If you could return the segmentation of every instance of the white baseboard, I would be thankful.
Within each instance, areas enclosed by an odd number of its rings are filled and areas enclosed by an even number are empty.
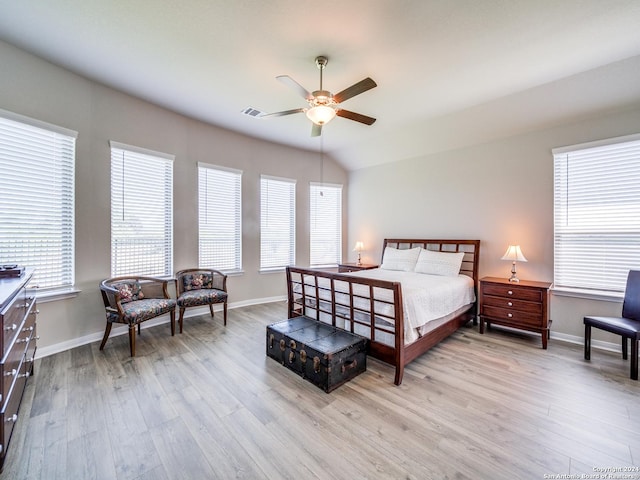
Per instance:
[[[80,346],[103,340],[102,339],[104,332],[97,332],[82,337],[78,337],[73,339],[44,347],[38,347],[36,351],[36,359],[41,358],[68,350]],[[279,296],[277,297],[268,297],[260,299],[247,300],[228,304],[228,309],[233,309],[248,306],[282,301],[286,301],[286,296]],[[141,324],[141,328],[144,329],[171,322],[169,315],[163,315],[154,319],[145,322]],[[209,309],[207,305],[202,307],[192,308],[185,309],[185,318],[209,314]],[[128,334],[128,329],[125,325],[115,324],[109,338]],[[220,303],[214,307],[214,312],[220,312],[224,309]]]
[[[103,336],[103,332],[97,332],[92,334],[66,341],[44,347],[38,347],[36,355],[36,358],[41,358],[101,340]],[[282,301],[286,301],[286,296],[280,296],[276,297],[268,297],[260,299],[247,300],[228,304],[228,308],[231,309],[254,305],[270,303]],[[551,332],[551,340],[580,345],[584,345],[584,338],[581,336],[577,336],[555,332]],[[592,348],[616,352],[620,352],[621,348],[620,344],[595,340],[592,340]],[[144,329],[163,324],[169,323],[170,320],[168,315],[164,315],[155,319],[142,323],[142,329]],[[185,311],[185,318],[208,314],[209,310],[207,306],[195,308],[190,308]],[[121,329],[117,327],[111,332],[111,337],[128,334],[128,329],[123,325]],[[213,308],[215,312],[222,311],[222,306],[220,305]]]

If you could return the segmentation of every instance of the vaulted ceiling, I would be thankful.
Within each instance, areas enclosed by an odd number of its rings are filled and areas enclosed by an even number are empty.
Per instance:
[[[323,127],[322,148],[350,170],[483,142],[608,111],[640,104],[640,0],[235,0],[115,0],[103,1],[69,0],[34,1],[0,0],[0,39],[82,75],[180,113],[248,135],[309,150],[319,150],[321,139],[310,137],[311,123],[303,114],[260,120],[241,114],[248,105],[266,113],[305,107],[304,98],[274,78],[286,73],[311,92],[319,87],[319,73],[313,60],[320,54],[330,58],[324,73],[324,88],[335,93],[369,76],[379,86],[346,101],[343,107],[378,119],[371,127],[339,117]]]

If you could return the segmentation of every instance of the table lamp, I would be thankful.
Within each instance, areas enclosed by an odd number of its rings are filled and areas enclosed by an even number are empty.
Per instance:
[[[353,250],[354,251],[358,252],[358,254],[357,265],[360,266],[361,264],[361,251],[365,250],[364,249],[364,246],[362,241],[357,241]]]
[[[506,260],[512,261],[511,276],[509,279],[510,282],[520,282],[516,275],[516,261],[527,262],[527,260],[524,256],[519,245],[509,245],[507,251],[501,259]]]

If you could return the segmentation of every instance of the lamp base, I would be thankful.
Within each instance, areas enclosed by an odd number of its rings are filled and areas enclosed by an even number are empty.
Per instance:
[[[511,276],[509,279],[510,282],[512,282],[516,283],[520,281],[517,277],[516,274],[516,262],[514,261],[513,260],[511,272]]]

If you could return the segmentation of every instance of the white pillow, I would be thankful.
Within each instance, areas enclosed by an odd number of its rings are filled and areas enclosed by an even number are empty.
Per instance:
[[[380,267],[381,269],[405,271],[413,271],[415,267],[418,257],[422,248],[418,247],[409,249],[398,249],[390,247],[386,247],[383,256],[383,262]]]
[[[419,256],[414,270],[418,273],[446,276],[458,276],[464,256],[464,252],[441,252],[422,249]]]

